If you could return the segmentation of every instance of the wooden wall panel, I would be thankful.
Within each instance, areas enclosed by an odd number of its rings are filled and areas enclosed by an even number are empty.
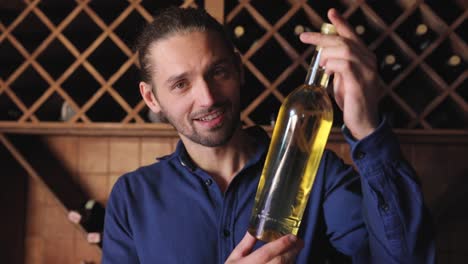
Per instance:
[[[468,144],[455,142],[442,144],[420,143],[409,143],[404,139],[402,146],[403,153],[414,166],[421,180],[424,195],[428,205],[434,214],[436,224],[438,256],[441,263],[461,263],[467,261],[468,246],[464,242],[468,234],[468,221],[467,208],[462,201],[466,201],[468,186],[468,169],[466,159],[468,152]],[[169,153],[174,149],[177,141],[177,137],[151,137],[147,136],[131,137],[47,136],[47,141],[53,149],[62,150],[63,162],[69,166],[77,168],[76,180],[90,197],[105,203],[114,183],[122,174],[138,167],[154,162],[155,158]],[[27,263],[54,263],[71,259],[76,263],[81,260],[100,262],[100,251],[97,247],[88,245],[82,232],[69,223],[63,210],[56,201],[55,197],[43,186],[32,183],[29,187],[26,245],[26,255]],[[338,138],[329,142],[328,147],[350,163],[349,146]],[[75,150],[76,160],[71,156]],[[38,257],[41,262],[37,262]]]
[[[25,215],[27,210],[26,193],[27,195],[28,177],[26,171],[23,170],[20,165],[3,145],[0,144],[0,165],[1,169],[0,178],[0,187],[1,185],[0,195],[0,262],[5,263],[22,263],[25,249],[23,241],[25,234]]]
[[[147,165],[155,161],[155,158],[168,154],[174,149],[177,138],[117,137],[93,136],[59,136],[44,136],[44,140],[62,164],[70,174],[62,177],[72,177],[84,191],[88,197],[105,204],[113,185],[122,174],[133,170],[142,165]],[[94,263],[100,263],[101,253],[99,248],[86,242],[85,234],[67,219],[66,211],[46,185],[32,181],[28,189],[25,244],[25,263],[79,263],[79,261],[86,261]]]
[[[30,185],[27,202],[28,204],[26,216],[26,234],[24,239],[25,247],[25,263],[43,264],[52,263],[78,263],[82,260],[94,260],[99,264],[100,258],[100,250],[95,246],[88,244],[85,239],[83,232],[79,229],[67,219],[63,206],[50,191],[47,187],[34,181],[30,181]]]

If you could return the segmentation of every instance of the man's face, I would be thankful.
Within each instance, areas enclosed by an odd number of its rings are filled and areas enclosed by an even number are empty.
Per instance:
[[[211,147],[223,145],[229,140],[240,123],[240,71],[235,59],[217,34],[212,32],[191,32],[187,33],[179,33],[157,42],[150,47],[152,69],[152,83],[158,108],[175,128],[181,136],[195,143]]]

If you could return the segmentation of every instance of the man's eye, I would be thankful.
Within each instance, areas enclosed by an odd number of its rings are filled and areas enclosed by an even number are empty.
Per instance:
[[[173,88],[176,89],[184,89],[188,87],[188,83],[186,81],[182,81],[180,82],[176,82],[178,83],[174,84]]]
[[[225,78],[229,76],[229,74],[228,70],[224,67],[218,67],[214,69],[213,74],[215,78]]]

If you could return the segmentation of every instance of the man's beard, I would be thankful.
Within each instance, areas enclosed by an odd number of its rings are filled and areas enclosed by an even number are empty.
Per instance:
[[[163,118],[175,128],[178,132],[186,137],[192,141],[198,144],[208,147],[216,147],[221,146],[227,143],[232,137],[234,133],[241,123],[240,120],[240,113],[238,112],[234,113],[230,112],[232,115],[228,116],[226,110],[228,109],[232,109],[230,104],[226,104],[219,106],[220,105],[211,108],[204,112],[208,113],[216,109],[223,108],[225,117],[222,124],[209,130],[213,133],[208,133],[205,135],[201,134],[196,128],[193,119],[190,119],[189,128],[183,125],[178,123],[162,108],[160,113]]]

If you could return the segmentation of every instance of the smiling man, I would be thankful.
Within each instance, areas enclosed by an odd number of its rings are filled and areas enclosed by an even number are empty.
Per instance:
[[[161,11],[140,35],[137,46],[142,74],[140,93],[151,111],[162,114],[178,132],[180,140],[174,153],[161,158],[155,163],[122,176],[115,185],[107,204],[103,248],[103,263],[323,263],[342,262],[365,263],[434,263],[434,245],[419,186],[413,171],[403,159],[395,136],[385,122],[377,118],[377,95],[379,88],[375,67],[375,58],[357,38],[341,16],[333,9],[327,14],[341,36],[322,36],[316,33],[307,33],[300,35],[303,42],[323,47],[321,63],[334,75],[334,96],[342,110],[346,127],[343,132],[351,146],[352,156],[358,172],[343,163],[332,151],[325,151],[298,236],[285,236],[267,244],[253,238],[247,231],[250,216],[258,183],[269,142],[267,134],[258,127],[242,129],[240,119],[240,103],[241,89],[248,89],[248,84],[244,84],[240,59],[220,24],[204,11],[197,9],[182,9],[174,7]]]
[[[193,31],[169,37],[166,41],[161,41],[151,44],[149,50],[152,58],[158,58],[152,62],[154,70],[154,78],[148,83],[144,82],[139,85],[145,100],[153,111],[162,113],[180,134],[184,142],[211,147],[217,147],[226,144],[240,125],[239,107],[240,85],[240,69],[235,57],[222,42],[215,32],[199,32]],[[153,88],[161,87],[161,89],[155,89],[153,94]]]

